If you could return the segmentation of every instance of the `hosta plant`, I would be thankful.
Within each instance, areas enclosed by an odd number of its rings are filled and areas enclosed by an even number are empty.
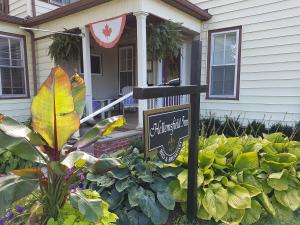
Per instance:
[[[217,135],[206,138],[200,138],[199,144],[198,193],[197,197],[198,203],[198,211],[197,215],[200,219],[209,220],[221,221],[226,224],[234,225],[239,224],[247,225],[255,223],[260,217],[263,212],[278,217],[283,213],[291,212],[297,210],[300,206],[300,173],[299,169],[300,157],[300,142],[290,141],[281,133],[275,133],[268,135],[264,135],[264,138],[254,138],[250,136],[229,138],[222,135],[218,136]],[[183,170],[177,177],[177,180],[170,182],[170,188],[172,193],[177,202],[181,204],[183,211],[186,211],[187,183],[187,170]],[[180,166],[186,166],[188,159],[188,150],[184,149],[175,163]]]
[[[71,147],[66,144],[70,137],[79,129],[80,123],[80,119],[83,113],[85,105],[85,86],[84,82],[79,75],[75,75],[70,79],[68,75],[60,67],[56,67],[52,71],[48,78],[42,85],[38,93],[34,98],[32,104],[32,129],[7,116],[0,114],[0,152],[9,152],[23,159],[38,163],[42,167],[17,170],[12,171],[13,174],[0,178],[0,215],[5,213],[6,209],[15,201],[20,199],[27,195],[33,191],[38,189],[41,194],[41,198],[33,208],[42,208],[37,211],[42,211],[42,216],[41,221],[37,224],[46,224],[50,218],[57,219],[59,215],[59,211],[64,205],[69,197],[75,195],[77,196],[77,207],[82,214],[91,222],[99,222],[102,217],[102,210],[91,210],[96,205],[99,209],[103,206],[100,199],[96,201],[88,201],[84,194],[77,190],[78,185],[82,187],[80,183],[84,178],[85,173],[100,174],[119,166],[118,160],[110,158],[100,159],[95,158],[80,150],[81,148],[89,145],[104,135],[111,133],[113,128],[121,126],[125,123],[123,116],[118,116],[107,119],[100,122],[83,136]]]
[[[121,161],[124,166],[120,168],[111,171],[102,176],[91,174],[87,174],[87,179],[91,181],[90,188],[97,190],[101,195],[110,205],[110,210],[114,212],[118,215],[119,219],[117,222],[118,225],[160,225],[165,224],[168,218],[169,211],[174,209],[175,203],[168,187],[169,181],[175,179],[177,174],[182,169],[176,168],[164,167],[163,163],[156,161],[145,161],[142,154],[136,149],[133,152],[122,157]]]

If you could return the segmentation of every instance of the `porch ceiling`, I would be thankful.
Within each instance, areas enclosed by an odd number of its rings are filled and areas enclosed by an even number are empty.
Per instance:
[[[82,27],[92,22],[110,18],[120,15],[142,11],[152,14],[163,19],[182,23],[183,27],[199,33],[200,31],[201,20],[208,20],[211,16],[210,14],[191,3],[187,0],[109,0],[82,0],[63,7],[62,7],[39,16],[32,18],[26,20],[26,26],[52,30],[58,30],[71,29],[77,27]],[[42,34],[36,34],[37,37]]]

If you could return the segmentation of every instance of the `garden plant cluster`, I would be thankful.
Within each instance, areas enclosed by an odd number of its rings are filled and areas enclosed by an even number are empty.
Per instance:
[[[0,225],[33,225],[37,224],[46,225],[157,225],[170,224],[170,215],[186,214],[187,186],[188,145],[186,140],[184,147],[176,161],[171,164],[164,164],[156,158],[145,159],[141,150],[132,147],[125,151],[96,158],[80,150],[110,133],[116,128],[125,125],[124,116],[117,116],[100,121],[87,133],[71,144],[69,140],[74,132],[78,131],[84,107],[85,89],[84,81],[77,74],[70,78],[60,67],[55,67],[42,86],[32,105],[32,122],[30,127],[0,113],[0,154],[8,154],[30,162],[30,168],[12,170],[4,176],[0,176]],[[197,199],[198,203],[197,216],[200,221],[209,221],[231,225],[247,225],[254,224],[267,215],[277,218],[295,213],[300,207],[300,142],[291,140],[282,133],[271,133],[261,136],[243,135],[239,137],[227,137],[223,134],[215,135],[199,136],[198,179]]]

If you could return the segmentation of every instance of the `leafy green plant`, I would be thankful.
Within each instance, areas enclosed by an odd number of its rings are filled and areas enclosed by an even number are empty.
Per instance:
[[[182,28],[180,24],[169,21],[165,21],[157,24],[149,24],[147,34],[148,34],[147,39],[148,60],[162,60],[167,59],[171,60],[177,58],[180,54],[180,49],[183,43],[183,39]]]
[[[43,211],[43,215],[39,224],[46,224],[50,218],[57,219],[59,214],[59,209],[63,207],[68,197],[73,193],[84,178],[85,173],[96,174],[100,174],[120,166],[119,160],[113,158],[97,159],[80,150],[82,147],[87,146],[103,136],[109,134],[116,127],[122,126],[125,122],[124,117],[120,116],[113,117],[99,122],[89,131],[71,146],[65,145],[74,132],[79,129],[80,121],[85,105],[85,86],[84,82],[79,75],[74,75],[70,80],[69,75],[64,72],[60,67],[56,67],[52,71],[48,78],[43,84],[40,89],[38,95],[34,97],[32,105],[32,129],[7,116],[0,114],[0,152],[8,152],[21,158],[27,160],[40,164],[40,168],[31,168],[12,171],[14,175],[10,175],[0,178],[0,215],[4,214],[6,209],[16,201],[38,189],[41,193],[41,197],[37,206]],[[96,204],[101,207],[101,201],[93,201],[89,202],[83,197],[77,201],[84,201],[86,204],[81,205],[79,212],[90,210],[91,204]],[[102,218],[101,211],[96,211],[97,219]],[[96,222],[86,215],[85,215],[89,221]]]
[[[144,161],[142,153],[141,155],[136,148],[133,152],[122,157],[121,161],[124,166],[109,172],[102,176],[96,176],[92,174],[87,174],[87,179],[91,181],[90,188],[97,190],[101,195],[110,205],[110,210],[114,212],[118,215],[119,219],[117,223],[119,225],[148,225],[152,224],[159,225],[166,223],[169,213],[169,211],[174,209],[175,202],[169,190],[168,185],[169,181],[175,178],[181,168],[174,168],[166,167],[159,161]]]
[[[26,160],[23,159],[14,155],[9,152],[4,152],[1,154],[0,152],[0,174],[5,174],[13,170],[18,169],[29,168],[37,166],[38,165],[30,161]]]
[[[208,138],[204,138],[200,137],[199,149],[198,188],[198,210],[197,217],[203,220],[210,220],[221,221],[226,224],[239,224],[248,225],[257,222],[264,211],[274,217],[279,215],[283,212],[289,212],[297,210],[300,206],[300,182],[299,177],[300,143],[295,141],[289,141],[282,133],[274,133],[269,135],[264,135],[264,138],[254,138],[250,136],[227,138],[223,135],[215,135]],[[182,210],[186,212],[187,186],[187,170],[183,170],[177,177],[177,180],[171,182],[169,186],[174,197],[181,205]],[[187,163],[188,149],[183,149],[175,164],[184,167]]]
[[[47,225],[95,225],[93,224],[100,225],[114,225],[118,217],[113,213],[109,212],[109,207],[108,203],[102,200],[99,195],[96,191],[86,190],[81,191],[77,190],[77,192],[71,194],[70,199],[64,206],[64,207],[60,209],[59,217],[56,221],[52,218],[48,221]],[[89,210],[84,210],[86,209],[85,204],[90,204]],[[90,221],[95,221],[95,223],[87,221],[85,217],[90,217]],[[101,215],[100,222],[98,216],[98,215]],[[101,204],[98,203],[101,202]]]
[[[50,46],[49,45],[49,50],[48,54],[55,62],[56,63],[60,63],[63,61],[77,60],[81,52],[81,38],[77,36],[68,35],[64,34],[53,34],[55,35],[51,36],[52,42]],[[79,34],[81,30],[76,30],[71,30],[67,32],[69,33]]]

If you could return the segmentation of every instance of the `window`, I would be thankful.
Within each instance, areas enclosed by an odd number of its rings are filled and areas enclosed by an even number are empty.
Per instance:
[[[25,72],[24,51],[24,47],[23,39],[18,37],[13,37],[1,35],[0,38],[0,97],[22,97],[26,96],[26,79]]]
[[[93,55],[95,54],[91,55],[91,74],[94,75],[103,75],[103,70],[102,57],[101,53],[100,55]],[[83,63],[82,56],[81,57],[81,73],[84,73]]]
[[[8,14],[9,12],[9,7],[8,0],[0,0],[0,12],[4,14]]]
[[[127,86],[134,86],[134,55],[133,46],[125,46],[119,48],[119,90],[121,94],[122,92],[122,88],[126,87]]]
[[[209,58],[208,62],[209,88],[208,98],[233,99],[239,99],[239,84],[240,62],[240,53],[241,27],[237,27],[235,28],[229,28],[221,30],[209,31]]]

